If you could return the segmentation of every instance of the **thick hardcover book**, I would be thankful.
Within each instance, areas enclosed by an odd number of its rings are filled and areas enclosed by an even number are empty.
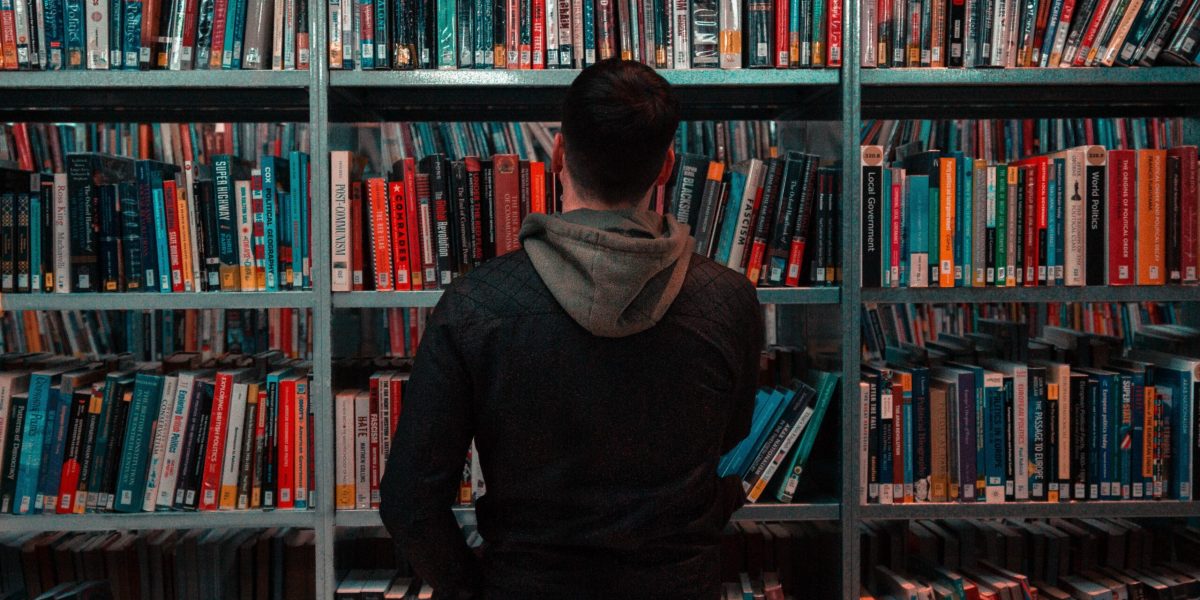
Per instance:
[[[691,3],[692,52],[691,59],[693,68],[716,68],[721,66],[719,46],[719,38],[721,29],[720,12],[718,5],[718,0],[696,0]],[[605,0],[598,0],[602,4]]]
[[[1168,150],[1168,157],[1179,158],[1179,177],[1177,194],[1180,202],[1179,219],[1180,268],[1183,282],[1195,282],[1200,276],[1200,181],[1198,175],[1197,146],[1179,146]]]
[[[784,280],[784,286],[799,286],[801,266],[805,255],[805,248],[811,229],[811,224],[817,197],[817,190],[818,186],[817,175],[819,164],[817,157],[813,156],[806,161],[802,187],[796,209],[795,222],[795,227],[792,234]]]
[[[672,195],[670,211],[678,222],[688,226],[693,233],[696,229],[698,206],[706,183],[705,175],[709,162],[708,157],[703,155],[682,153],[677,158],[676,173],[672,188]]]
[[[1108,155],[1108,201],[1106,207],[1108,211],[1107,260],[1107,285],[1132,285],[1135,281],[1135,236],[1137,184],[1137,161],[1136,150],[1109,150]]]
[[[446,172],[446,161],[444,155],[430,155],[420,161],[420,170],[429,177],[431,207],[432,211],[433,229],[430,233],[435,245],[436,271],[436,280],[440,288],[448,286],[457,270],[456,263],[453,219],[451,201],[448,192],[450,179]]]
[[[1136,258],[1136,282],[1140,285],[1161,285],[1166,281],[1165,245],[1165,172],[1166,150],[1141,149],[1136,151],[1136,194],[1134,224],[1136,247],[1134,254]]]
[[[764,261],[766,260],[767,248],[774,219],[777,213],[777,205],[780,200],[780,193],[785,165],[783,161],[777,158],[771,158],[767,160],[760,202],[755,218],[746,266],[747,278],[756,285],[761,281],[765,281]]]
[[[884,250],[879,242],[884,224],[883,210],[884,192],[881,188],[883,165],[883,148],[879,146],[862,146],[861,151],[861,174],[862,228],[862,284],[863,288],[874,287],[881,287],[883,283],[883,264]],[[890,214],[887,218],[890,223]]]

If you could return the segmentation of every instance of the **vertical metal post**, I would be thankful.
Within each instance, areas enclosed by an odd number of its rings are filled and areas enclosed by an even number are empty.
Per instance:
[[[334,571],[334,454],[332,385],[332,302],[329,258],[330,232],[330,215],[328,161],[328,64],[327,4],[322,0],[313,0],[310,9],[309,119],[311,144],[310,153],[312,284],[314,297],[313,376],[311,391],[314,418],[317,513],[315,520],[315,581],[317,598],[328,599],[334,596],[336,581]]]
[[[841,596],[848,599],[859,598],[859,503],[858,494],[860,429],[858,423],[861,418],[858,397],[860,346],[860,306],[861,290],[859,228],[861,203],[857,201],[859,181],[859,149],[858,144],[861,116],[859,75],[860,69],[859,0],[843,0],[843,58],[840,80],[842,126],[842,224],[841,246],[842,272],[841,295],[842,353],[842,416],[841,447],[843,451],[840,522],[842,539]]]

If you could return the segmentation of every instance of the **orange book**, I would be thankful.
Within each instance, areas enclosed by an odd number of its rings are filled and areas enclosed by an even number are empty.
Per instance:
[[[1165,178],[1166,150],[1154,150],[1144,149],[1137,151],[1136,202],[1135,218],[1136,244],[1136,284],[1141,285],[1161,285],[1165,283]]]
[[[531,205],[530,212],[535,213],[546,214],[547,210],[546,203],[545,166],[545,162],[530,162],[530,189]]]
[[[954,246],[956,195],[956,159],[948,157],[942,157],[938,159],[940,207],[939,218],[939,261],[938,278],[940,287],[954,287]]]
[[[376,291],[393,291],[392,273],[393,273],[391,240],[389,223],[390,217],[389,204],[386,187],[386,182],[382,177],[368,178],[367,186],[371,247],[371,257],[374,268],[374,282]]]

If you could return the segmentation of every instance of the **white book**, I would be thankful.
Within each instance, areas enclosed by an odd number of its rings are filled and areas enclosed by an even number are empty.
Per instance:
[[[178,376],[172,375],[164,378],[164,384],[160,401],[158,415],[155,421],[154,433],[148,465],[146,484],[146,490],[143,502],[143,511],[153,512],[157,506],[159,483],[161,476],[161,467],[165,456],[172,415],[175,408],[175,395],[177,388]]]
[[[233,508],[236,503],[237,489],[243,439],[246,434],[245,416],[249,389],[249,384],[242,382],[234,382],[231,392],[229,410],[226,422],[227,431],[224,450],[220,484],[220,493],[218,497],[218,507],[225,503],[228,508]]]
[[[109,66],[109,8],[107,0],[86,0],[85,11],[86,69],[108,70]]]
[[[30,44],[31,38],[29,14],[29,8],[26,4],[26,0],[18,0],[12,4],[15,29],[16,45],[18,64],[22,67],[26,67],[30,65],[32,45]]]
[[[572,43],[571,63],[567,68],[582,68],[582,60],[585,52],[584,45],[583,16],[583,2],[577,1],[571,1],[571,21]]]
[[[53,221],[52,228],[54,283],[54,291],[60,293],[71,293],[70,244],[70,220],[67,176],[65,172],[54,174],[53,191]]]
[[[351,271],[350,209],[349,188],[350,183],[349,176],[351,153],[344,151],[334,151],[330,155],[331,205],[330,225],[331,229],[331,286],[333,292],[348,292],[352,290]]]
[[[1085,286],[1086,252],[1086,208],[1084,198],[1086,194],[1086,145],[1066,150],[1066,178],[1063,196],[1065,204],[1064,209],[1064,284],[1068,286]]]
[[[190,406],[197,373],[193,371],[180,372],[172,410],[158,485],[157,506],[171,508],[174,504],[180,467],[179,463]]]
[[[271,70],[284,70],[284,38],[285,6],[286,0],[276,0],[273,4],[273,14],[272,41]]]
[[[671,0],[672,9],[671,20],[672,25],[673,63],[673,69],[689,69],[691,59],[690,36],[691,32],[690,25],[690,0]],[[592,51],[588,50],[590,64],[593,59],[591,55]],[[577,5],[583,2],[576,2]]]
[[[471,494],[473,502],[477,501],[486,491],[486,484],[484,480],[482,470],[479,453],[473,438],[470,449],[471,463]]]
[[[544,59],[539,55],[542,53],[535,53],[533,60],[534,65],[545,64],[546,68],[556,67],[559,63],[558,57],[559,43],[558,12],[558,0],[539,0],[544,2],[544,23],[545,55]]]
[[[240,277],[240,289],[244,291],[257,289],[255,264],[253,246],[253,220],[252,201],[250,195],[251,186],[249,181],[241,180],[234,182],[234,191],[235,195],[238,261]]]
[[[742,45],[739,40],[744,28],[742,24],[742,3],[735,0],[720,0],[719,23],[719,41],[730,37],[738,42],[719,44],[720,69],[742,69]]]
[[[370,392],[361,392],[356,395],[354,404],[355,476],[355,509],[371,509],[370,478],[370,458],[369,454],[370,440],[369,416],[370,412]]]
[[[754,206],[758,193],[759,188],[762,187],[765,169],[762,161],[758,159],[750,159],[747,164],[746,181],[742,195],[734,237],[727,264],[728,267],[742,273],[746,272],[742,265],[746,248],[750,245],[754,224]]]
[[[876,2],[866,2],[860,5],[863,12],[861,21],[860,42],[861,55],[860,66],[866,68],[872,68],[878,66],[878,39],[877,24],[878,20]]]
[[[355,453],[356,449],[355,425],[356,409],[356,393],[351,390],[338,392],[335,396],[335,504],[336,510],[350,510],[356,507],[355,495],[356,489]]]
[[[378,460],[380,477],[384,471],[390,448],[391,437],[390,433],[391,405],[392,398],[391,389],[391,383],[395,374],[388,372],[380,373],[378,382],[379,396],[379,427]]]
[[[343,55],[342,28],[341,21],[342,17],[341,8],[341,0],[328,0],[327,6],[328,16],[327,30],[329,32],[329,65],[330,69],[343,69]]]
[[[975,6],[976,0],[965,0],[964,5],[965,8],[964,13],[965,15],[963,27],[964,34],[963,55],[963,68],[974,68],[976,59],[975,53],[976,45],[974,42],[979,34],[979,24],[975,12]]]

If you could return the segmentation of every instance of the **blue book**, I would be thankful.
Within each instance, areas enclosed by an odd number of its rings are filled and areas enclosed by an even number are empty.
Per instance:
[[[47,421],[52,417],[51,396],[51,388],[57,384],[63,373],[69,371],[72,366],[49,369],[33,373],[30,379],[28,400],[20,449],[20,457],[14,499],[13,514],[30,514],[34,508],[39,485],[46,437]]]
[[[134,387],[123,444],[121,449],[113,509],[118,512],[138,512],[142,510],[146,487],[147,467],[152,449],[154,433],[154,423],[158,415],[164,381],[164,376],[140,373],[135,376]]]
[[[212,48],[213,54],[220,53],[220,63],[222,69],[232,69],[236,51],[236,60],[240,63],[240,57],[241,35],[238,31],[240,25],[244,34],[244,28],[246,4],[243,0],[228,0],[223,47],[219,48]],[[331,35],[340,35],[339,31]]]
[[[117,60],[110,68],[117,69],[135,70],[139,69],[139,62],[141,46],[141,36],[143,13],[143,2],[126,2],[124,9],[123,27],[121,39],[118,43],[119,50],[115,54]]]
[[[262,210],[264,217],[264,239],[265,287],[266,291],[279,291],[280,287],[279,274],[279,256],[278,209],[276,205],[276,181],[279,162],[274,156],[265,155],[260,158],[260,165],[262,196]]]
[[[746,443],[741,445],[734,461],[730,464],[731,470],[730,474],[743,479],[754,457],[765,442],[767,436],[778,420],[784,407],[785,390],[778,388],[770,391],[764,405],[764,409],[752,423],[751,434],[746,438]]]
[[[904,184],[893,182],[893,185],[900,185],[899,194],[894,196],[890,195],[891,201],[899,204],[900,210],[900,222],[899,226],[900,240],[899,265],[899,287],[909,287],[909,252],[910,242],[907,233],[911,218],[909,204],[906,200]],[[886,174],[889,169],[883,170]]]
[[[742,198],[747,179],[745,171],[734,168],[729,173],[729,188],[728,199],[721,222],[721,230],[718,237],[718,243],[715,255],[713,260],[718,263],[724,265],[728,263],[738,223],[738,217],[741,210]]]
[[[969,372],[972,376],[974,388],[974,408],[973,413],[979,417],[974,420],[975,458],[976,484],[975,499],[981,501],[985,500],[986,486],[986,464],[985,445],[987,441],[985,426],[987,415],[987,406],[985,400],[987,380],[985,370],[977,365],[950,361],[946,366]]]
[[[931,207],[928,200],[930,196],[928,175],[908,175],[906,179],[909,188],[906,203],[911,213],[908,222],[907,236],[909,240],[909,281],[911,287],[928,287],[930,283],[929,279],[931,258],[929,252],[931,235],[928,228],[930,222],[929,211]],[[935,265],[938,257],[935,253],[932,259]]]
[[[583,40],[584,50],[583,54],[584,60],[583,66],[589,66],[596,62],[595,39],[595,0],[583,0],[582,12],[583,16]]]
[[[151,195],[154,220],[157,232],[164,232],[168,231],[164,194],[162,187],[161,174],[152,168],[150,174]],[[167,235],[160,235],[157,239],[157,266],[155,270],[158,277],[157,287],[160,292],[168,293],[172,291],[170,266]],[[152,286],[146,289],[154,289]]]
[[[64,24],[64,69],[80,70],[85,68],[85,37],[84,24],[85,12],[83,0],[64,0],[63,20]]]
[[[1046,265],[1046,275],[1045,279],[1047,285],[1055,285],[1057,268],[1056,258],[1059,241],[1058,232],[1061,228],[1058,211],[1059,207],[1058,189],[1059,185],[1058,174],[1054,164],[1057,160],[1051,160],[1048,168],[1047,195],[1047,215],[1046,254],[1044,258]]]
[[[47,53],[47,70],[61,70],[64,66],[64,41],[63,16],[64,3],[54,2],[44,2],[41,6],[44,24],[44,34],[43,47]]]
[[[915,469],[916,456],[915,445],[915,419],[912,390],[903,391],[902,406],[903,434],[903,448],[904,466],[903,470],[904,490],[903,494],[906,500],[914,497]]]
[[[1028,419],[1027,423],[1029,446],[1029,487],[1031,500],[1045,500],[1047,489],[1047,454],[1048,441],[1047,434],[1048,428],[1046,414],[1046,373],[1044,367],[1030,366],[1027,371],[1029,384],[1028,395]]]
[[[754,407],[751,420],[752,427],[746,438],[742,440],[720,459],[718,466],[718,472],[719,476],[723,477],[731,474],[741,451],[745,445],[749,444],[754,432],[753,426],[763,418],[762,415],[767,410],[767,406],[771,393],[769,390],[761,389],[756,394]],[[270,380],[268,380],[268,386],[270,386]]]
[[[1098,413],[1093,420],[1095,426],[1093,440],[1096,447],[1096,477],[1099,483],[1099,499],[1108,500],[1119,499],[1121,494],[1120,483],[1120,474],[1118,468],[1119,454],[1118,443],[1121,418],[1120,411],[1121,395],[1116,374],[1111,372],[1097,369],[1077,369],[1089,376],[1089,386],[1095,381],[1096,388],[1095,407]]]
[[[67,430],[70,420],[72,398],[70,394],[61,394],[58,389],[51,388],[51,403],[54,407],[50,418],[47,422],[46,439],[50,441],[43,459],[43,468],[39,483],[39,493],[35,501],[35,511],[54,512],[61,478],[63,458],[67,442]]]
[[[1194,447],[1194,418],[1193,407],[1195,387],[1200,369],[1200,360],[1151,351],[1136,349],[1132,352],[1133,358],[1154,363],[1154,379],[1156,390],[1162,392],[1164,405],[1163,412],[1170,417],[1171,445],[1171,472],[1168,477],[1171,486],[1170,495],[1180,500],[1191,500],[1192,467]]]

